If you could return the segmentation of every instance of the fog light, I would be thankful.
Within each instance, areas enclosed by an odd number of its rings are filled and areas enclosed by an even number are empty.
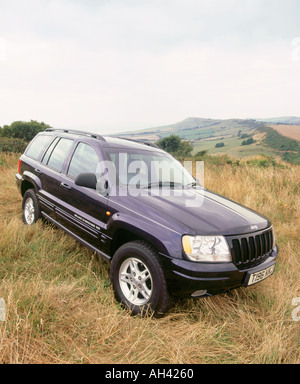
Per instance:
[[[195,291],[194,294],[193,292],[191,296],[193,297],[197,297],[204,296],[207,292],[207,290],[197,290],[199,291]]]

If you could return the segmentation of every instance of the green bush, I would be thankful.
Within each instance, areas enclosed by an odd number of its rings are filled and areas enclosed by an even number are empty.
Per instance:
[[[199,152],[192,158],[188,157],[184,158],[177,158],[181,161],[185,161],[183,160],[190,161],[204,161],[206,165],[214,165],[219,166],[228,165],[239,166],[240,164],[240,160],[229,156],[229,155],[225,154],[221,156],[219,156],[209,155],[205,153],[201,156],[201,152]]]
[[[173,135],[171,135],[160,140],[156,143],[160,148],[168,152],[174,156],[181,157],[190,156],[193,149],[193,147],[189,142],[181,140],[181,138],[177,135],[171,134]]]
[[[43,122],[39,122],[32,120],[30,122],[18,121],[13,122],[11,125],[5,125],[1,128],[0,132],[0,136],[5,137],[15,138],[22,139],[26,141],[31,141],[39,132],[43,131],[48,128],[51,128],[50,125],[46,124]]]
[[[17,139],[13,138],[2,137],[1,139],[0,137],[0,151],[3,152],[19,153],[23,153],[24,152],[26,148],[28,143],[21,139]]]
[[[248,145],[250,145],[256,142],[254,140],[253,138],[249,138],[249,139],[243,141],[241,145],[243,146]]]
[[[242,139],[245,139],[251,137],[247,134],[243,134],[239,137]]]
[[[271,167],[283,167],[281,164],[277,163],[275,159],[274,158],[270,156],[266,156],[262,154],[261,157],[262,158],[258,158],[247,160],[246,163],[247,165],[251,165],[257,167],[264,168]]]

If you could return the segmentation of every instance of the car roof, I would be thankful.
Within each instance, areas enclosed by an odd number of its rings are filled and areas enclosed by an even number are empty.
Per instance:
[[[49,128],[39,134],[53,134],[53,135],[57,134],[62,137],[69,137],[75,139],[82,137],[86,137],[87,139],[98,140],[101,144],[102,147],[111,147],[123,149],[127,148],[136,149],[144,151],[156,151],[161,152],[165,152],[156,145],[150,142],[146,142],[125,137],[103,136],[99,134],[90,132],[73,130]]]
[[[102,146],[107,147],[116,147],[125,148],[138,149],[148,151],[158,151],[163,152],[157,145],[150,143],[136,140],[128,138],[115,137],[109,136],[105,136],[105,143],[102,144]]]

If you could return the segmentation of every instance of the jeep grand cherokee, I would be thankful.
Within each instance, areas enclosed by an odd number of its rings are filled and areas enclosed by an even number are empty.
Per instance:
[[[272,225],[267,218],[234,202],[203,188],[179,162],[153,144],[139,142],[78,131],[48,129],[35,137],[19,160],[19,168],[15,178],[22,197],[23,219],[25,224],[32,225],[41,217],[51,222],[110,263],[110,277],[117,300],[130,309],[132,314],[144,314],[150,311],[155,317],[169,310],[173,297],[206,297],[243,286],[247,287],[262,281],[273,273],[277,251]],[[169,167],[173,172],[164,172]]]

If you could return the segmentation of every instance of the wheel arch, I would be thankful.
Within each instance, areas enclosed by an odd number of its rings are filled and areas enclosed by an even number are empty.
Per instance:
[[[121,226],[116,229],[113,235],[110,246],[110,254],[112,259],[118,249],[123,245],[130,242],[140,240],[145,242],[152,246],[157,252],[168,253],[168,251],[162,241],[148,232],[143,231],[142,229],[131,225],[132,226]]]
[[[28,181],[29,180],[24,180],[21,185],[21,193],[22,197],[24,196],[27,190],[31,189],[35,189],[35,188],[34,184]]]
[[[25,171],[23,174],[23,180],[21,186],[21,193],[23,197],[24,195],[28,189],[34,189],[35,191],[36,192],[41,189],[41,182],[39,178],[31,172]]]

